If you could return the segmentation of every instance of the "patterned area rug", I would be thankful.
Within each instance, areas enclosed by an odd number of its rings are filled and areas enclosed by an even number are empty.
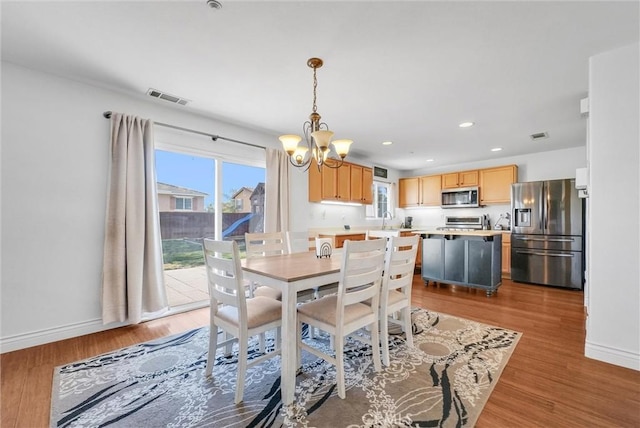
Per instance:
[[[276,357],[248,369],[243,403],[237,406],[233,403],[237,360],[235,356],[224,357],[219,349],[214,370],[214,380],[204,378],[208,341],[208,328],[201,328],[55,368],[50,427],[97,426],[135,427],[394,427],[473,426],[521,336],[516,332],[418,308],[413,313],[414,329],[414,349],[406,345],[401,334],[392,336],[391,365],[376,373],[372,366],[369,347],[356,341],[348,342],[346,375],[347,399],[341,400],[337,395],[334,367],[303,351],[303,366],[298,376],[295,404],[283,407],[280,398],[280,358]],[[328,338],[312,339],[320,346],[328,347]],[[258,355],[256,342],[251,355]]]

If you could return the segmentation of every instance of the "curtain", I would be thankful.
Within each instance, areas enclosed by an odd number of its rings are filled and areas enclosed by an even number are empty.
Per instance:
[[[163,278],[162,253],[155,171],[153,121],[117,113],[111,113],[111,159],[107,198],[102,286],[103,296],[103,323],[120,322],[139,323],[145,313],[155,312],[169,308]]]
[[[281,150],[266,148],[266,169],[265,202],[265,232],[269,233],[289,230],[290,225],[289,220],[289,184],[290,180],[289,165],[289,161],[286,153]]]

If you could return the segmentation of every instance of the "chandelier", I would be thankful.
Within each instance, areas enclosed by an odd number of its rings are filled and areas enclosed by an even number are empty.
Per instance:
[[[348,155],[349,148],[353,141],[345,139],[330,141],[334,133],[330,131],[327,124],[320,121],[322,116],[317,112],[316,99],[317,81],[316,70],[323,66],[323,61],[319,58],[310,58],[307,62],[308,67],[313,68],[313,101],[312,112],[309,116],[309,120],[303,124],[303,131],[305,140],[305,144],[300,145],[301,136],[289,134],[278,137],[289,157],[290,162],[293,166],[308,169],[313,161],[320,171],[323,165],[332,168],[338,168],[343,165],[344,158]],[[334,146],[332,152],[330,145]]]

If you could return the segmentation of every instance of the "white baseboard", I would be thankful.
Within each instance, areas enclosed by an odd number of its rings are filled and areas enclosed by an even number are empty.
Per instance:
[[[585,345],[585,355],[589,358],[624,367],[639,371],[640,371],[640,354],[618,349],[592,343],[587,341]]]
[[[104,325],[101,319],[87,321],[33,332],[27,333],[23,333],[11,336],[0,338],[0,353],[4,353],[57,341],[93,333],[123,326],[128,324],[122,323],[113,323],[108,325]]]

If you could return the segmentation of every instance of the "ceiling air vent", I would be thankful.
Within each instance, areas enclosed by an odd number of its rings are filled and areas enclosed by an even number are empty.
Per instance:
[[[151,88],[147,91],[147,95],[177,104],[184,105],[182,106],[186,105],[191,101],[186,99],[173,95]]]
[[[535,133],[530,135],[530,138],[535,141],[538,140],[548,138],[549,136],[547,132],[542,132],[540,133]]]

